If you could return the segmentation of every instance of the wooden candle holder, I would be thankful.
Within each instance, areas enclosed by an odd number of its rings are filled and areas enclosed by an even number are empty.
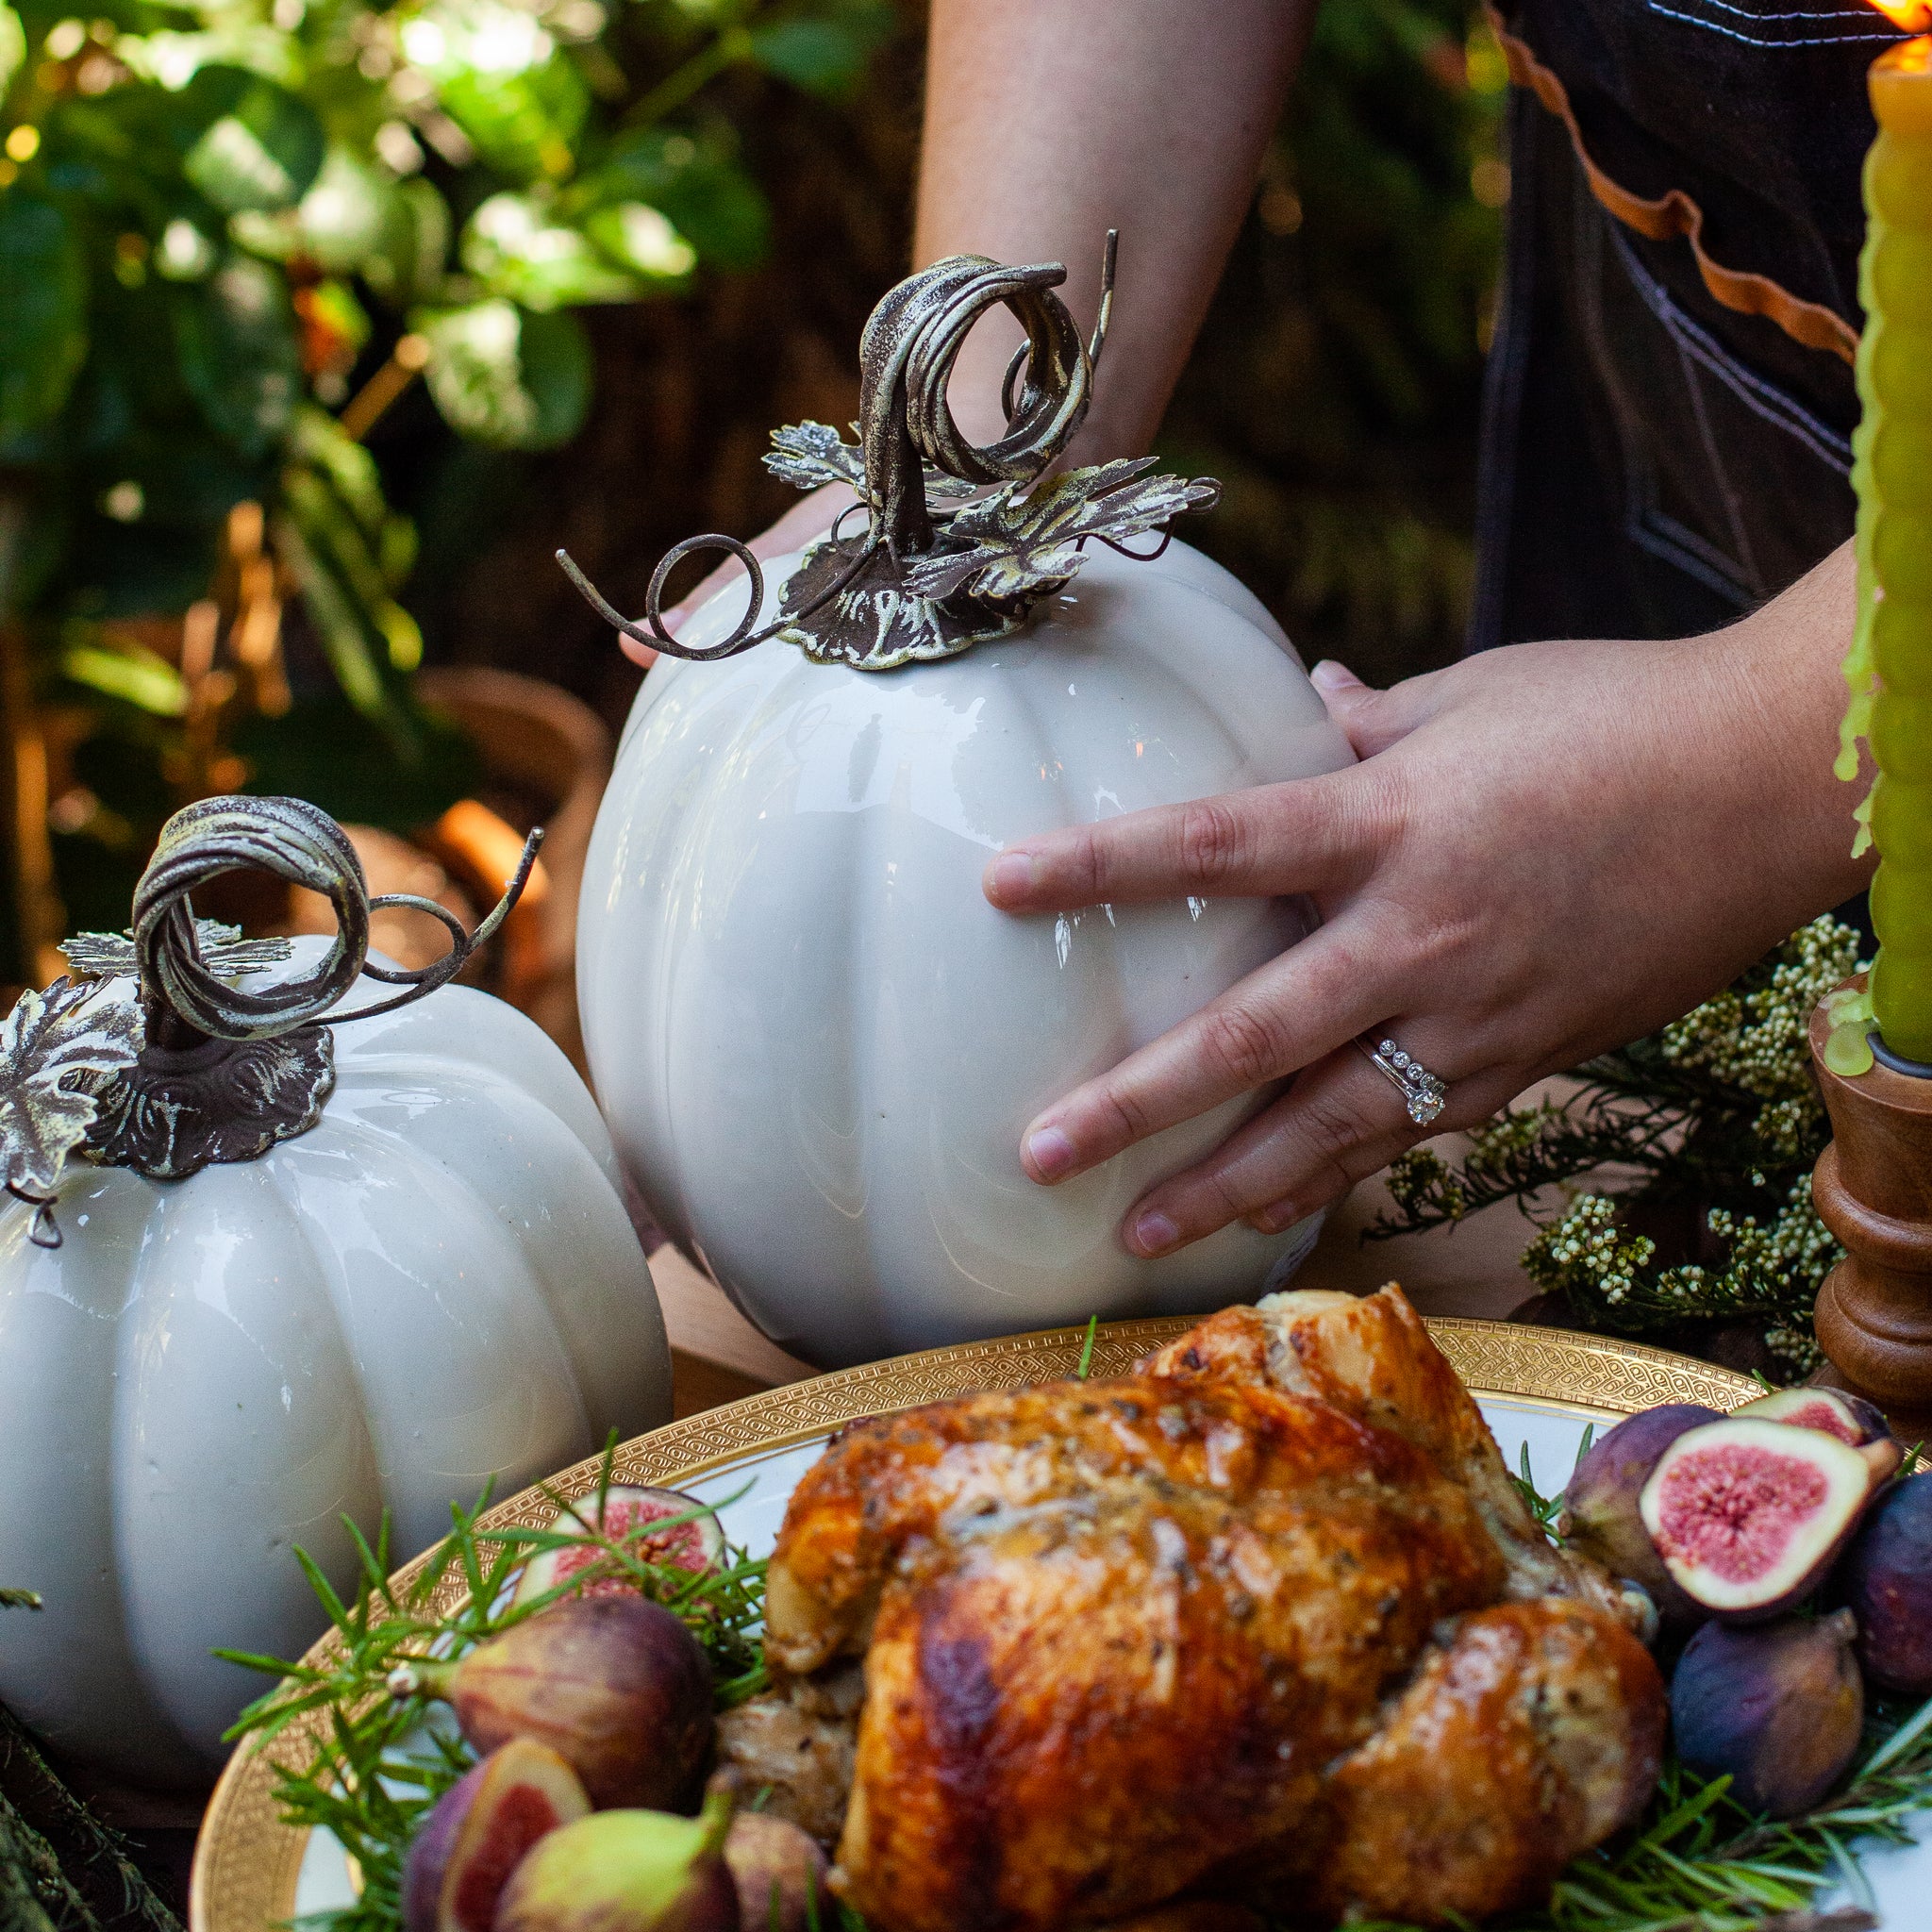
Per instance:
[[[1809,1046],[1836,1136],[1813,1170],[1813,1199],[1820,1216],[1847,1251],[1821,1290],[1815,1315],[1816,1335],[1841,1384],[1876,1403],[1904,1432],[1932,1432],[1932,1080],[1900,1073],[1879,1062],[1855,1078],[1833,1074],[1822,1054],[1830,1028],[1822,1007],[1810,1017]]]

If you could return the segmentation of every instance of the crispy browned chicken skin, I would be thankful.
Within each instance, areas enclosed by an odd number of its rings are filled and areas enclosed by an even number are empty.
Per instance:
[[[1260,1900],[1274,1913],[1330,1924],[1349,1913],[1432,1922],[1484,1915],[1534,1898],[1570,1858],[1635,1814],[1655,1784],[1664,1724],[1662,1683],[1603,1574],[1550,1549],[1510,1482],[1481,1416],[1398,1290],[1365,1299],[1294,1293],[1212,1317],[1124,1378],[963,1398],[851,1425],[792,1496],[767,1581],[767,1654],[795,1710],[804,1676],[863,1657],[865,1691],[834,1883],[879,1932],[1034,1932],[1119,1921],[1184,1894]],[[754,1714],[725,1735],[723,1755],[788,1793],[786,1776],[741,1740],[792,1735]],[[822,1768],[838,1746],[799,1745]],[[824,1827],[823,1776],[809,1807]]]

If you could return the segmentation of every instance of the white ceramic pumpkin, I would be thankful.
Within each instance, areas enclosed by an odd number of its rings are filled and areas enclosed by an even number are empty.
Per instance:
[[[221,1763],[220,1731],[267,1681],[208,1655],[215,1645],[295,1657],[326,1623],[291,1551],[301,1544],[341,1589],[357,1570],[343,1513],[373,1536],[387,1507],[399,1557],[445,1532],[451,1500],[473,1502],[487,1482],[505,1495],[594,1450],[612,1427],[625,1438],[669,1419],[671,1376],[661,1315],[621,1192],[610,1143],[588,1092],[558,1049],[523,1014],[480,991],[446,986],[408,1008],[336,1030],[335,1084],[318,1124],[258,1157],[172,1180],[70,1161],[52,1204],[64,1241],[53,1252],[31,1242],[32,1208],[9,1203],[0,1222],[0,1581],[42,1594],[42,1611],[0,1610],[0,1698],[58,1748],[141,1782],[192,1778]],[[341,1004],[365,1007],[391,991],[365,975]],[[298,972],[327,946],[297,940]]]
[[[979,889],[987,859],[1021,835],[1341,767],[1353,757],[1290,645],[1257,601],[1220,567],[1176,542],[1155,563],[1097,554],[1013,634],[942,660],[879,672],[816,662],[781,639],[717,663],[661,660],[647,678],[627,724],[591,847],[579,926],[579,997],[593,1081],[619,1150],[658,1214],[769,1335],[825,1365],[1053,1324],[1203,1308],[1258,1292],[1307,1251],[1309,1224],[1269,1238],[1239,1224],[1160,1261],[1134,1258],[1119,1241],[1119,1221],[1141,1191],[1215,1145],[1255,1104],[1237,1103],[1157,1136],[1096,1171],[1049,1191],[1024,1177],[1019,1136],[1038,1108],[1157,1036],[1305,934],[1309,914],[1296,902],[1229,901],[1109,908],[1057,919],[997,913]],[[702,649],[729,635],[746,602],[741,582],[697,614],[679,641]],[[774,612],[795,558],[771,568],[761,623]]]

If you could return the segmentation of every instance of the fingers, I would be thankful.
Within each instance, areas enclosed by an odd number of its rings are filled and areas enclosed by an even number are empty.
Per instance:
[[[1063,1180],[1110,1158],[1137,1141],[1297,1071],[1337,1047],[1388,1013],[1389,991],[1368,962],[1374,952],[1359,942],[1360,921],[1323,927],[1154,1041],[1041,1112],[1023,1135],[1022,1160],[1031,1178],[1045,1185]]]
[[[1331,716],[1343,732],[1358,758],[1369,759],[1404,738],[1433,710],[1441,693],[1433,674],[1412,678],[1383,691],[1369,686],[1335,660],[1322,660],[1308,673]]]
[[[983,874],[983,891],[992,906],[1010,912],[1059,911],[1103,903],[1132,903],[1196,896],[1268,896],[1340,890],[1366,876],[1396,828],[1379,788],[1366,785],[1357,772],[1347,771],[1141,811],[1024,840],[991,860]]]
[[[1507,1101],[1513,1082],[1493,1070],[1449,1080],[1445,1118],[1424,1127],[1408,1118],[1403,1095],[1351,1042],[1304,1071],[1289,1091],[1201,1162],[1151,1190],[1128,1213],[1121,1234],[1131,1252],[1148,1258],[1174,1251],[1242,1218],[1264,1233],[1277,1233],[1326,1204],[1431,1135],[1483,1117]],[[1429,1052],[1418,1056],[1434,1068]]]

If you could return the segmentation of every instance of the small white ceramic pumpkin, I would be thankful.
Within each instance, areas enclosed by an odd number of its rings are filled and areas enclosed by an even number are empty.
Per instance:
[[[37,1245],[33,1205],[8,1204],[0,1224],[0,1580],[40,1592],[44,1609],[0,1611],[0,1698],[58,1748],[138,1781],[190,1779],[221,1762],[220,1731],[266,1681],[208,1656],[214,1646],[297,1657],[326,1623],[291,1551],[299,1543],[342,1589],[358,1569],[343,1513],[373,1536],[387,1507],[399,1554],[421,1549],[447,1529],[450,1501],[473,1502],[487,1482],[504,1495],[595,1449],[612,1427],[625,1438],[669,1419],[669,1357],[653,1284],[624,1206],[610,1143],[582,1081],[533,1022],[485,993],[446,985],[405,1009],[335,1029],[334,1083],[316,1123],[259,1153],[174,1179],[71,1160],[51,1194],[60,1246]],[[390,997],[391,989],[364,974],[340,1004],[350,1010]],[[296,974],[322,960],[327,941],[296,941]],[[243,992],[290,978],[287,971],[242,979]]]
[[[1294,902],[1192,902],[1023,920],[994,911],[979,888],[987,859],[1022,835],[1344,766],[1353,756],[1278,626],[1230,575],[1177,542],[1156,563],[1098,555],[1011,635],[937,661],[880,672],[816,662],[781,637],[719,663],[662,661],[648,675],[626,727],[590,851],[579,927],[579,997],[593,1081],[618,1147],[669,1230],[697,1253],[752,1318],[786,1347],[825,1365],[1054,1324],[1197,1309],[1257,1293],[1307,1250],[1309,1224],[1267,1238],[1240,1224],[1160,1261],[1131,1257],[1117,1226],[1141,1191],[1208,1150],[1250,1110],[1240,1102],[1155,1137],[1096,1171],[1050,1190],[1025,1178],[1019,1136],[1037,1109],[1196,1009],[1307,932],[1307,911]],[[727,636],[746,603],[742,583],[724,591],[679,636],[699,650]],[[772,567],[761,621],[777,608],[796,558]]]

